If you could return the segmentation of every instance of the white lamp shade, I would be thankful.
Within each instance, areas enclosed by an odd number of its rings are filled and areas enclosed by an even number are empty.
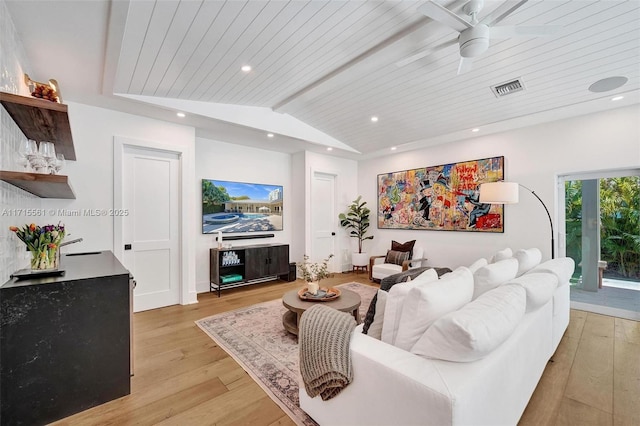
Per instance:
[[[519,187],[518,183],[508,182],[493,182],[491,183],[484,183],[480,185],[480,193],[479,202],[489,204],[514,204],[519,202]]]

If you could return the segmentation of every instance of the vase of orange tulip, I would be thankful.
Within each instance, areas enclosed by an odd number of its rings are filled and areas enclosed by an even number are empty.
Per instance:
[[[13,226],[10,228],[22,242],[24,242],[31,254],[31,269],[36,270],[57,269],[59,265],[59,247],[65,235],[65,230],[63,225],[51,225],[39,226],[32,223],[21,228]]]

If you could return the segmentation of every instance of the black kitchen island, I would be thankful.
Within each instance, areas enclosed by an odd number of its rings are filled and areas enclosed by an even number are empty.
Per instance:
[[[64,276],[20,280],[12,279],[0,286],[0,424],[44,424],[126,395],[130,394],[130,287],[129,273],[109,250],[95,253],[62,256],[59,268],[65,271]]]

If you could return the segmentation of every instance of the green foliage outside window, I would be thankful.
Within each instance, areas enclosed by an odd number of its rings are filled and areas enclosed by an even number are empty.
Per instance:
[[[604,275],[613,278],[622,278],[636,280],[640,280],[640,177],[631,176],[627,177],[600,179],[601,253],[601,259],[609,263]],[[581,261],[581,241],[582,237],[581,218],[582,197],[581,192],[582,185],[580,181],[571,181],[565,183],[566,211],[566,255],[576,260],[576,265]],[[576,274],[581,274],[577,265]]]

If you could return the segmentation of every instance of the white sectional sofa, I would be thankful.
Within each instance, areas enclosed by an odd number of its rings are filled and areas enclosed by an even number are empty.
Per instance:
[[[472,301],[434,321],[421,336],[423,349],[404,350],[362,333],[362,324],[352,333],[350,350],[354,375],[353,382],[334,398],[327,401],[309,397],[300,385],[300,407],[321,425],[513,425],[517,424],[549,360],[556,349],[569,322],[569,280],[574,268],[573,260],[569,258],[551,260],[535,266],[526,255],[524,262],[520,259],[517,272],[518,278],[512,277],[503,282],[504,275],[500,266],[485,265],[486,261],[474,266],[475,271],[454,271],[466,277],[472,272],[474,290],[484,280],[484,295],[475,294]],[[491,315],[502,315],[495,306],[502,305],[503,298],[509,312],[517,312],[517,322],[504,340],[486,354],[485,335],[493,333]],[[483,316],[482,309],[493,311],[488,317],[468,322],[469,314]],[[469,362],[455,361],[437,358],[465,359]],[[444,275],[439,279],[444,280],[451,277]]]

